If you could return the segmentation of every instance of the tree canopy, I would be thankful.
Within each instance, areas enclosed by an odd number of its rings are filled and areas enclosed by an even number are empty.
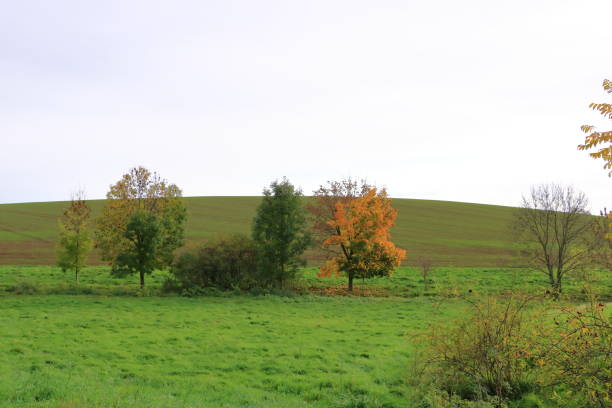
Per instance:
[[[398,212],[392,206],[385,189],[378,190],[374,187],[370,187],[365,194],[338,201],[334,205],[333,218],[326,223],[332,233],[321,243],[325,247],[333,247],[340,248],[340,252],[331,257],[321,269],[319,276],[331,276],[343,273],[348,277],[348,290],[352,291],[354,278],[367,278],[375,276],[386,276],[391,275],[395,267],[399,266],[401,261],[406,256],[406,251],[395,246],[390,240],[390,229],[394,224]],[[353,188],[349,191],[358,192],[357,188]],[[342,185],[353,185],[348,182]]]
[[[70,270],[74,272],[76,282],[79,283],[79,272],[86,265],[87,258],[93,247],[91,235],[89,228],[91,214],[91,210],[85,201],[83,192],[79,192],[73,197],[69,206],[64,212],[62,216],[59,220],[60,237],[57,249],[57,264],[64,272]]]
[[[284,282],[294,277],[299,267],[305,265],[305,261],[300,258],[311,242],[311,236],[307,229],[307,222],[305,208],[302,202],[302,193],[300,189],[296,189],[286,178],[280,182],[276,181],[263,191],[264,196],[253,222],[253,240],[257,243],[260,274],[264,274],[282,287]]]
[[[130,216],[123,235],[127,243],[121,252],[117,254],[116,258],[113,263],[112,273],[116,275],[122,276],[134,273],[139,274],[141,288],[143,288],[145,283],[144,278],[146,274],[150,274],[157,268],[161,267],[159,252],[162,247],[162,225],[158,217],[152,213],[148,213],[142,210],[138,210]]]
[[[161,268],[172,264],[174,251],[183,244],[184,236],[184,226],[186,218],[186,209],[181,196],[181,190],[174,184],[170,184],[156,173],[152,173],[143,167],[133,168],[116,183],[110,187],[101,217],[97,220],[96,245],[100,250],[102,259],[114,264],[119,254],[129,249],[131,244],[125,234],[127,226],[131,216],[140,211],[157,217],[160,230],[160,242],[155,261]]]
[[[597,151],[589,153],[592,158],[605,160],[604,169],[610,170],[609,175],[612,176],[612,130],[608,131],[595,131],[595,127],[590,125],[584,125],[580,128],[587,135],[583,144],[578,145],[578,150],[587,150],[600,146]],[[592,103],[588,106],[593,110],[598,111],[602,116],[608,119],[612,119],[612,104],[604,103]],[[604,89],[607,93],[612,93],[612,81],[605,79],[602,85]],[[604,146],[599,145],[608,144]]]

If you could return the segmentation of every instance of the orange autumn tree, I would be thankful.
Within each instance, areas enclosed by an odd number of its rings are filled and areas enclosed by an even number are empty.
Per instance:
[[[578,150],[588,150],[604,144],[605,146],[600,146],[598,150],[588,154],[593,158],[598,159],[602,159],[606,162],[603,168],[610,170],[609,175],[612,176],[612,131],[602,131],[604,132],[595,131],[595,127],[590,125],[584,125],[580,127],[582,131],[587,134],[584,144],[578,145]],[[588,106],[594,110],[598,111],[601,115],[608,119],[612,119],[612,104],[604,103],[592,103]],[[608,93],[612,93],[612,81],[606,80],[603,81],[603,88]]]
[[[323,243],[323,247],[338,246],[341,250],[339,254],[326,262],[320,269],[319,277],[340,276],[343,272],[348,278],[348,290],[352,291],[354,278],[367,278],[375,276],[390,276],[406,255],[406,251],[395,246],[390,240],[390,229],[394,224],[398,212],[391,205],[391,200],[384,189],[379,191],[375,188],[371,188],[365,194],[346,201],[336,202],[333,219],[327,222],[333,232]]]
[[[608,131],[595,131],[595,126],[589,125],[584,125],[580,128],[587,135],[583,144],[578,145],[578,150],[587,150],[595,148],[598,150],[589,153],[591,158],[605,160],[604,169],[609,170],[608,176],[612,176],[612,130]],[[608,119],[612,119],[612,104],[604,103],[592,103],[588,106],[593,110],[598,111],[602,116]],[[612,233],[608,230],[612,229],[612,211],[607,213],[608,225],[604,234],[605,238],[612,242]],[[607,93],[612,93],[612,81],[604,79],[602,86]]]

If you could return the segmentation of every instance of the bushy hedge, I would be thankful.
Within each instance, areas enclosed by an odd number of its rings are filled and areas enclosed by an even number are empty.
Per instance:
[[[172,290],[188,294],[203,288],[215,288],[223,290],[235,289],[246,290],[266,284],[257,274],[257,251],[255,243],[245,235],[235,234],[233,235],[221,236],[211,239],[195,250],[181,255],[170,270],[171,276],[165,286],[166,290]]]
[[[488,297],[481,299],[463,299],[471,305],[472,311],[452,325],[432,326],[431,331],[424,337],[422,354],[415,358],[415,383],[423,394],[417,397],[419,407],[436,408],[477,407],[534,407],[555,406],[589,408],[607,408],[612,406],[612,326],[606,304],[597,300],[587,291],[590,298],[589,303],[575,307],[563,307],[557,313],[546,298],[509,293],[502,299]],[[538,403],[537,393],[554,405]]]

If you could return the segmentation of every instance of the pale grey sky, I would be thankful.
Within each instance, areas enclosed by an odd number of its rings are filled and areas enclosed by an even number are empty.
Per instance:
[[[89,198],[103,198],[109,186],[132,166],[144,165],[182,188],[185,195],[258,195],[272,180],[286,176],[308,194],[324,181],[350,176],[386,186],[393,197],[432,199],[515,205],[532,184],[549,181],[570,184],[588,193],[594,211],[611,204],[611,180],[600,164],[575,148],[584,139],[578,127],[585,123],[612,127],[587,108],[589,102],[612,100],[601,88],[603,78],[612,78],[611,1],[331,1],[61,1],[0,0],[0,202],[64,200],[76,189],[85,188]]]

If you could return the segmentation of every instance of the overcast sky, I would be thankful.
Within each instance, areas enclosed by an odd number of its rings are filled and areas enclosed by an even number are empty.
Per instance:
[[[612,128],[587,106],[589,102],[611,102],[612,96],[602,91],[601,80],[612,77],[612,32],[609,21],[612,1],[383,1],[166,1],[0,0],[0,202],[67,200],[75,189],[84,188],[89,198],[103,198],[109,186],[132,166],[144,165],[182,188],[185,196],[214,195],[258,195],[272,180],[286,176],[308,194],[324,181],[352,176],[383,186],[395,197],[516,205],[532,184],[551,182],[570,184],[588,194],[594,211],[612,204],[612,182],[600,163],[575,148],[584,138],[578,126],[587,123]]]

